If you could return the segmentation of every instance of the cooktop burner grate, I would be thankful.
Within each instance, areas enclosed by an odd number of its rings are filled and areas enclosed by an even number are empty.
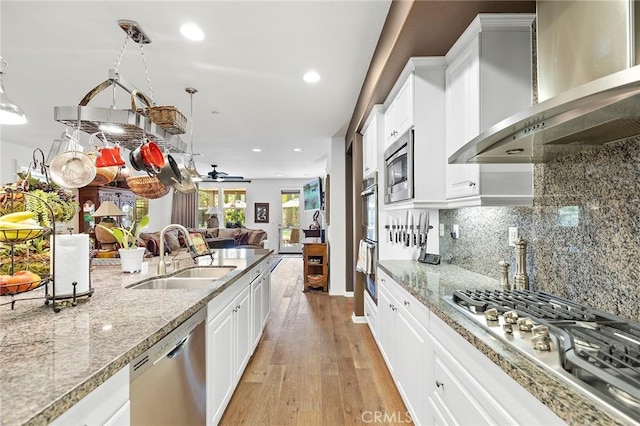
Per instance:
[[[544,292],[535,292],[527,290],[458,290],[453,293],[453,299],[455,303],[462,305],[477,313],[482,313],[488,309],[495,308],[501,313],[514,310],[521,316],[528,316],[541,319],[550,320],[597,321],[609,319],[595,310]]]
[[[592,389],[612,405],[632,416],[634,420],[640,422],[640,324],[543,292],[524,290],[457,290],[449,301],[497,335],[506,335],[497,324],[504,321],[502,315],[499,321],[491,321],[482,315],[487,309],[495,309],[501,314],[515,310],[518,318],[528,317],[536,324],[547,325],[552,336],[551,351],[556,354],[559,361],[558,367]],[[519,342],[532,338],[529,332],[519,332],[516,338],[504,338],[507,342],[528,353]],[[556,364],[552,359],[535,351],[533,358],[547,364],[551,368],[555,368]]]

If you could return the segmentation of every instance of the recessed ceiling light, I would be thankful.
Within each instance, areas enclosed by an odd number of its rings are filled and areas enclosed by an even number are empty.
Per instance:
[[[103,124],[99,126],[99,129],[105,132],[113,134],[123,134],[125,130],[121,127],[116,125],[110,124]]]
[[[281,177],[284,175],[281,173],[276,173],[276,177]]]
[[[300,148],[294,148],[293,151],[296,152],[303,152],[304,150]]]
[[[188,23],[181,26],[180,29],[181,34],[186,38],[193,41],[200,41],[204,39],[204,32],[200,28],[200,27],[193,23]]]
[[[259,148],[253,148],[252,151],[255,152],[260,152],[263,150]]]
[[[305,82],[310,83],[315,83],[319,81],[320,79],[320,75],[315,71],[308,71],[308,72],[304,74],[303,79]]]

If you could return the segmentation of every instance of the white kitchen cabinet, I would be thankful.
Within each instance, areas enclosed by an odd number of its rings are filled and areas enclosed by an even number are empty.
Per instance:
[[[109,425],[126,426],[130,424],[129,379],[129,365],[119,371],[51,423],[53,425],[65,426],[68,425]]]
[[[261,336],[269,311],[264,301],[265,297],[270,298],[270,276],[269,261],[265,261],[253,268],[230,287],[210,301],[208,307],[208,320],[206,329],[207,413],[209,424],[217,424],[221,417],[245,369],[257,343],[254,336]]]
[[[252,336],[253,340],[252,345],[254,349],[257,345],[262,335],[262,333],[270,312],[270,274],[269,263],[265,264],[261,274],[251,283],[252,299]]]
[[[433,365],[433,378],[427,389],[431,416],[429,424],[445,425],[454,424],[471,424],[475,425],[490,424],[535,424],[554,425],[565,424],[554,413],[515,381],[439,318],[431,312],[430,325],[430,333],[432,340],[429,345],[430,351],[426,358]]]
[[[271,283],[270,262],[266,266],[266,270],[264,274],[264,282],[262,286],[262,305],[261,312],[262,318],[260,335],[262,335],[262,331],[266,325],[268,320],[271,309]]]
[[[385,102],[387,106],[384,116],[384,145],[385,149],[391,145],[403,134],[411,128],[414,124],[414,85],[413,78],[407,78],[402,84],[389,102]]]
[[[530,106],[532,102],[532,55],[531,26],[535,14],[479,14],[447,53],[446,88],[446,159],[460,148],[493,125],[515,113]],[[528,164],[446,164],[446,196],[449,207],[484,205],[532,205],[532,166]]]
[[[206,383],[207,389],[207,416],[210,424],[217,424],[222,415],[233,392],[235,372],[234,365],[234,338],[233,311],[236,306],[230,304],[220,312],[217,316],[207,323],[206,332],[206,342],[207,348],[206,363],[207,379]]]
[[[251,319],[252,315],[251,308],[251,293],[250,288],[247,288],[234,300],[234,310],[232,310],[234,321],[235,355],[234,359],[235,373],[234,380],[236,384],[239,381],[252,353],[253,346],[252,343],[253,341],[251,331]]]
[[[377,306],[368,292],[365,292],[364,297],[364,305],[365,319],[372,334],[377,341]]]
[[[446,61],[444,57],[412,57],[408,61],[384,103],[385,113],[384,146],[381,157],[381,164],[384,164],[384,151],[401,136],[409,130],[413,128],[413,163],[409,167],[413,175],[414,199],[384,205],[385,210],[420,208],[446,208],[445,179],[445,79]],[[381,174],[380,189],[385,188],[386,182],[385,172]]]
[[[384,122],[383,105],[374,105],[362,129],[363,153],[363,178],[378,170],[378,151],[381,150],[381,144],[378,142],[382,140],[384,129]]]
[[[378,275],[378,325],[377,332],[379,348],[389,370],[393,377],[396,363],[395,358],[395,354],[397,350],[397,346],[395,336],[395,311],[397,302],[392,297],[383,284],[387,280]]]
[[[430,376],[429,365],[426,361],[428,353],[428,333],[426,328],[428,324],[428,312],[417,300],[403,290],[395,281],[378,268],[377,275],[380,279],[378,289],[378,307],[380,315],[378,323],[379,344],[395,382],[415,424],[424,424],[428,416],[427,395],[427,388]],[[422,311],[417,317],[412,314],[412,311]],[[417,319],[426,319],[426,324]]]
[[[251,317],[250,302],[250,287],[247,286],[215,317],[207,323],[207,400],[210,405],[207,411],[212,424],[217,424],[227,405],[247,363],[251,353],[251,344],[250,321]]]

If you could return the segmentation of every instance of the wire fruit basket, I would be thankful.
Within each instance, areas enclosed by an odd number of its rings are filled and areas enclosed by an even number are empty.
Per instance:
[[[128,187],[136,195],[150,199],[154,199],[159,198],[167,194],[170,190],[170,188],[161,183],[157,177],[143,176],[133,176],[126,179]]]

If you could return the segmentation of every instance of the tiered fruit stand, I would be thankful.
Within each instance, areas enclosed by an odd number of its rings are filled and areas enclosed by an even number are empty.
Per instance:
[[[77,298],[92,295],[93,291],[89,281],[89,290],[80,294],[75,291],[76,283],[72,283],[73,287],[73,294],[69,296],[57,296],[55,288],[55,256],[50,255],[48,259],[36,258],[31,253],[31,248],[35,247],[37,240],[40,245],[44,244],[42,238],[51,234],[49,252],[55,253],[55,215],[51,206],[42,198],[21,189],[4,188],[0,193],[0,197],[3,201],[3,211],[12,213],[27,211],[27,205],[38,205],[40,209],[44,209],[49,218],[50,226],[11,224],[0,225],[0,242],[6,250],[0,262],[4,265],[8,265],[7,273],[0,282],[0,296],[9,297],[7,302],[0,301],[0,305],[10,305],[13,310],[17,301],[44,298],[44,305],[52,304],[53,312],[59,312],[61,308],[58,302],[64,299],[71,299],[73,306],[77,305]],[[32,291],[45,286],[44,294],[32,297],[15,297],[22,294]],[[8,276],[17,277],[16,282],[6,282]],[[32,271],[39,264],[39,275]],[[48,273],[42,273],[48,262]],[[19,253],[24,250],[24,255]]]

